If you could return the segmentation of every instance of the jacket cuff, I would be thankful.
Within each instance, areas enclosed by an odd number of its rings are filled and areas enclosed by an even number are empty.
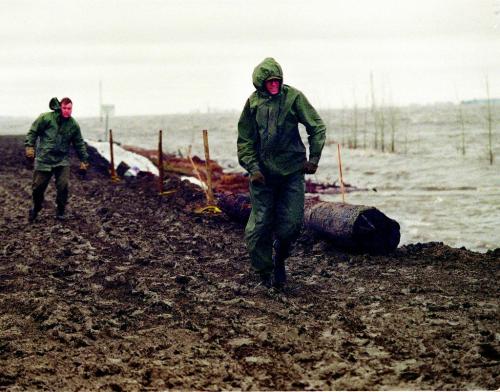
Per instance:
[[[309,162],[314,164],[317,165],[319,164],[320,157],[319,156],[315,156],[313,157],[309,157]]]
[[[255,165],[253,166],[248,169],[249,174],[251,175],[255,174],[255,173],[260,171],[260,167],[257,165]]]

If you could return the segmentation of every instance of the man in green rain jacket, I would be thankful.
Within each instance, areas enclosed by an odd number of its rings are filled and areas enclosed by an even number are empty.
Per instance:
[[[57,208],[56,218],[65,219],[65,209],[68,197],[68,187],[70,170],[69,151],[72,143],[81,161],[80,166],[80,171],[86,171],[88,167],[88,156],[78,123],[71,115],[72,111],[72,101],[68,98],[63,98],[60,103],[57,98],[52,98],[49,104],[51,111],[40,115],[32,125],[25,139],[26,157],[31,160],[35,159],[32,187],[33,207],[29,212],[29,221],[33,222],[42,208],[44,193],[53,174],[55,178],[57,194],[56,199]]]
[[[316,111],[300,91],[283,83],[283,74],[280,65],[272,58],[266,58],[253,71],[253,81],[256,91],[250,96],[245,105],[238,124],[238,138],[237,142],[238,158],[241,166],[249,172],[252,209],[245,231],[245,236],[253,268],[258,272],[264,285],[269,287],[273,284],[280,287],[286,283],[285,260],[289,255],[292,243],[296,240],[302,227],[304,208],[305,183],[304,174],[312,174],[316,172],[325,140],[325,125]],[[298,123],[304,124],[308,135],[309,149],[309,160],[306,156],[306,150],[299,133]]]

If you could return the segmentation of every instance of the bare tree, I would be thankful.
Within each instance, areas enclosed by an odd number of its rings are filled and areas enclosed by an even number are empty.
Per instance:
[[[487,109],[486,116],[488,127],[488,146],[489,160],[491,166],[493,164],[494,158],[492,147],[492,138],[493,118],[491,104],[490,94],[489,83],[488,77],[486,75],[485,85],[486,83],[487,101]]]

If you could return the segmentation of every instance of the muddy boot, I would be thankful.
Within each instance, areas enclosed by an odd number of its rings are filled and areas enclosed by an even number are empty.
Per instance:
[[[260,283],[259,284],[267,288],[271,288],[273,285],[271,274],[267,272],[259,272]]]
[[[35,209],[36,208],[31,208],[29,211],[28,220],[30,224],[35,222],[36,219],[38,214],[39,210]]]
[[[65,221],[67,218],[65,214],[65,210],[64,207],[59,207],[58,205],[56,212],[56,219],[61,221]]]
[[[285,261],[289,254],[289,245],[285,244],[278,240],[275,240],[273,245],[275,253],[273,257],[274,267],[274,286],[279,288],[283,287],[286,283],[286,278]]]

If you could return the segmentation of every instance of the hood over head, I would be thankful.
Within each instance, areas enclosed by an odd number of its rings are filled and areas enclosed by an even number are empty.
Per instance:
[[[256,66],[253,72],[252,76],[253,84],[257,90],[262,92],[266,92],[264,84],[265,81],[271,79],[279,79],[281,82],[281,86],[283,83],[283,74],[282,69],[278,62],[273,58],[269,57],[264,59],[261,63]]]
[[[60,109],[60,103],[57,97],[53,97],[49,102],[49,108],[54,111],[59,111]]]

